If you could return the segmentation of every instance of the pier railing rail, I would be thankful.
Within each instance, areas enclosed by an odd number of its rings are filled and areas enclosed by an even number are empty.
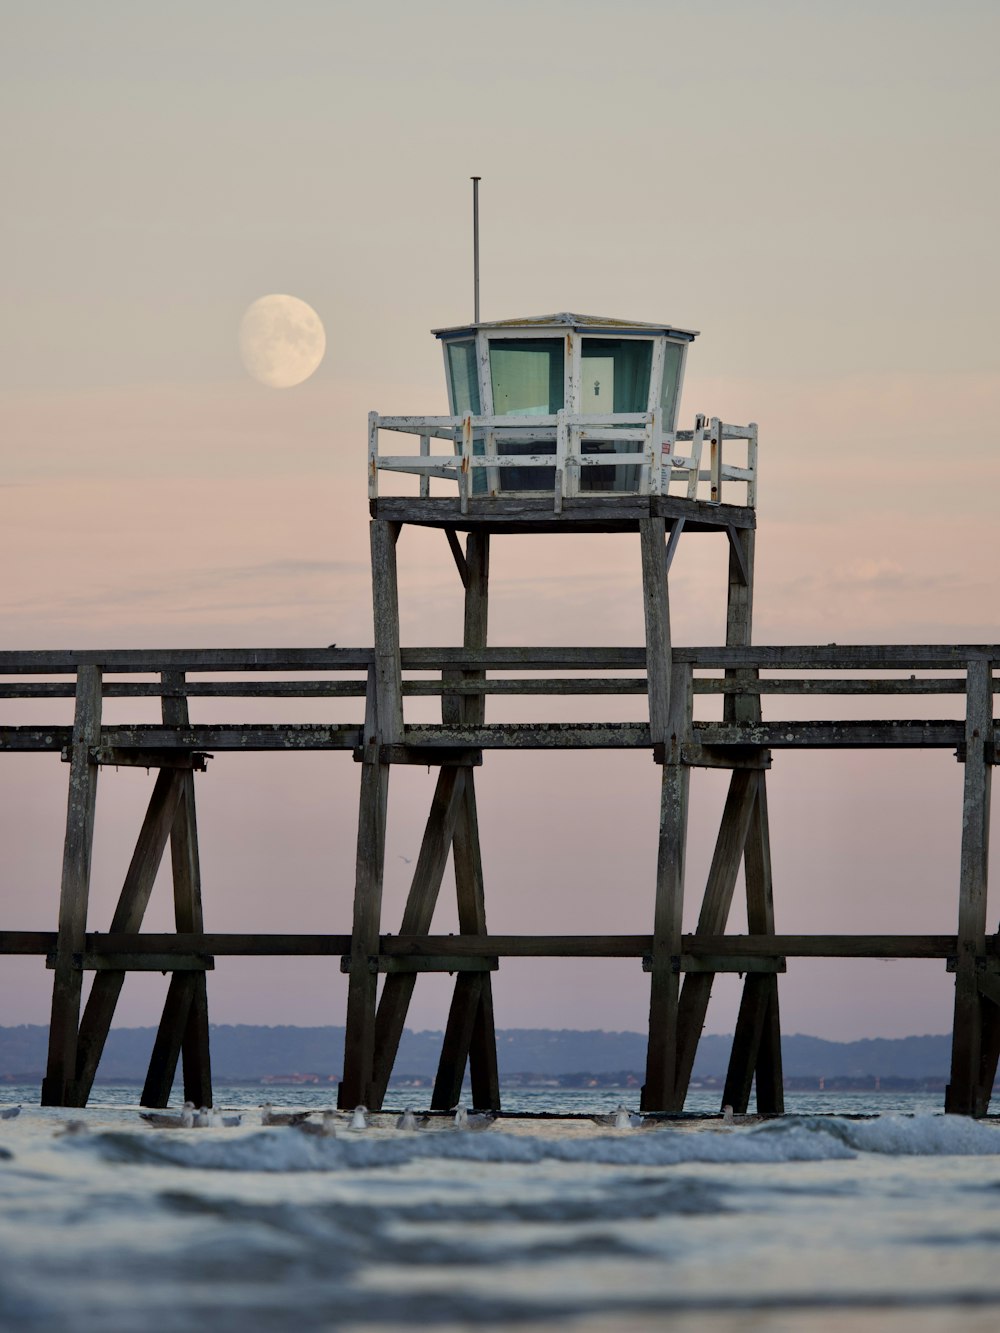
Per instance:
[[[473,496],[496,499],[504,494],[504,479],[516,469],[546,469],[553,479],[539,490],[553,496],[554,512],[560,512],[563,500],[580,495],[673,495],[722,503],[723,489],[741,483],[743,504],[752,509],[757,501],[757,424],[736,425],[698,415],[692,430],[663,431],[659,411],[639,413],[581,414],[562,410],[552,415],[450,416],[369,416],[369,499],[378,499],[380,472],[418,476],[421,498],[429,497],[431,478],[455,484],[463,514]],[[382,430],[418,438],[417,452],[388,454],[379,451]],[[597,468],[614,470],[613,489],[604,491],[588,486],[588,473]],[[451,451],[431,452],[432,440],[446,441]],[[734,443],[742,452],[739,462],[729,456]]]

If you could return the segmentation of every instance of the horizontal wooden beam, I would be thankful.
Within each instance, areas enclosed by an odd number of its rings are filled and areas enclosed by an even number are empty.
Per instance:
[[[752,957],[728,955],[696,955],[687,953],[671,957],[671,970],[676,973],[703,973],[774,974],[787,972],[786,959],[779,957]],[[643,958],[643,971],[652,971],[652,959]]]
[[[947,959],[957,953],[956,935],[893,934],[889,935],[684,935],[681,952],[694,958],[771,959],[778,957],[825,957]],[[642,958],[652,951],[652,935],[387,935],[380,938],[381,957],[448,959],[510,957],[569,957]],[[350,952],[351,935],[202,933],[87,934],[85,952],[117,961],[123,955],[173,957],[178,955],[221,956],[341,956]],[[0,954],[47,955],[56,945],[55,931],[0,931]],[[985,958],[1000,959],[1000,934],[986,938]]]
[[[436,747],[429,751],[427,747],[416,748],[408,745],[384,745],[378,747],[378,758],[380,763],[389,764],[399,764],[425,767],[429,765],[446,767],[451,766],[474,767],[481,766],[483,761],[482,750],[477,748],[459,747]],[[353,752],[356,762],[364,762],[366,755],[363,746]]]
[[[381,497],[370,501],[371,516],[379,520],[465,531],[484,528],[494,533],[587,531],[612,533],[638,530],[639,520],[652,518],[685,519],[685,531],[725,531],[729,527],[752,529],[757,524],[754,509],[730,504],[716,504],[677,496],[607,495],[585,495],[563,498],[561,510],[555,513],[554,496],[524,496],[468,497],[464,512],[459,497]]]
[[[199,751],[157,749],[159,750],[126,749],[110,746],[97,746],[89,750],[91,762],[101,765],[120,767],[142,767],[148,769],[160,769],[164,768],[203,771],[207,769],[207,761],[211,756]],[[62,756],[64,762],[69,760],[69,750],[64,750]]]
[[[368,965],[370,973],[399,974],[430,973],[491,972],[498,970],[499,962],[498,957],[468,956],[433,956],[407,957],[381,954],[369,958]],[[343,955],[339,966],[342,973],[350,973],[351,955]]]
[[[967,684],[963,676],[906,678],[771,678],[735,680],[716,677],[694,677],[693,693],[708,695],[800,696],[963,695]],[[549,676],[541,677],[485,678],[449,681],[413,679],[403,680],[402,691],[406,697],[435,697],[443,695],[639,695],[647,693],[646,676]],[[260,681],[251,677],[242,681],[198,682],[171,687],[173,696],[220,698],[365,698],[366,681]],[[75,684],[23,681],[14,683],[0,683],[0,699],[74,698]],[[164,686],[151,682],[110,682],[105,683],[104,698],[161,697]],[[993,682],[993,692],[1000,695],[1000,676]]]
[[[110,972],[134,971],[153,972],[209,971],[214,970],[214,958],[206,954],[180,953],[115,952],[111,953],[89,951],[73,956],[73,969],[83,971]],[[52,971],[55,967],[55,953],[53,949],[46,957],[46,967]]]
[[[124,650],[0,650],[0,675],[72,675],[83,665],[99,666],[105,675],[154,675],[166,670],[193,673],[270,673],[366,671],[373,659],[373,648],[333,648]],[[702,669],[859,670],[911,671],[963,669],[971,662],[986,660],[1000,665],[1000,645],[827,644],[814,645],[674,646],[674,660]],[[420,647],[402,648],[403,669],[437,671],[447,668],[474,670],[645,669],[644,647]],[[354,694],[359,682],[328,682],[260,681],[259,692],[295,695],[300,688],[312,693]],[[192,695],[240,694],[245,688],[241,682],[186,681],[180,692]],[[159,695],[163,688],[156,682],[121,682],[105,681],[105,696]],[[44,697],[51,682],[37,682],[39,697]]]

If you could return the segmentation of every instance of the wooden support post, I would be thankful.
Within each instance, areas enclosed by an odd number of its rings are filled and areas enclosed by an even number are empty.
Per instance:
[[[737,769],[733,771],[698,923],[697,934],[714,935],[724,933],[756,801],[758,774],[756,770]],[[685,975],[679,1003],[677,1065],[674,1105],[668,1109],[681,1111],[687,1091],[710,997],[714,973]]]
[[[456,767],[443,767],[440,771],[399,932],[403,936],[428,934],[430,928],[453,838],[464,789],[466,769]],[[376,1015],[374,1064],[370,1105],[373,1110],[381,1107],[397,1053],[416,979],[416,972],[394,974],[386,977]]]
[[[345,1040],[344,1071],[338,1094],[338,1105],[345,1109],[370,1102],[373,1092],[377,982],[377,971],[370,966],[370,960],[378,954],[384,867],[389,765],[379,762],[380,742],[377,673],[377,663],[369,670],[367,695],[356,862],[356,871]]]
[[[730,1105],[739,1114],[746,1112],[755,1073],[757,1112],[764,1114],[782,1114],[784,1106],[777,974],[747,974],[745,982],[723,1097],[723,1105]],[[757,791],[745,852],[749,934],[774,936],[775,932],[765,774],[761,771],[756,774]]]
[[[99,666],[78,667],[75,712],[70,754],[69,785],[47,1065],[41,1092],[41,1105],[65,1106],[76,1076],[79,1026],[83,973],[80,965],[85,944],[98,770],[91,752],[101,741],[102,674]]]
[[[401,525],[381,520],[373,520],[370,526],[374,621],[374,649],[380,743],[394,745],[404,743],[396,545]]]
[[[175,973],[171,978],[140,1101],[141,1105],[148,1107],[165,1107],[168,1102],[175,1077],[177,1065],[188,1029],[193,1005],[196,999],[196,983],[199,979],[199,973]],[[184,1097],[199,1106],[212,1104],[210,1087],[207,1097]]]
[[[455,832],[454,852],[460,934],[487,936],[484,882],[473,770],[467,769],[461,806]],[[467,1051],[474,1108],[497,1110],[501,1108],[491,977],[488,972],[480,975],[478,1003],[472,996],[469,1001],[473,1008],[472,1023]],[[452,1010],[460,1009],[463,1003],[457,985]],[[441,1071],[447,1067],[442,1055]],[[465,1058],[460,1062],[464,1071]]]
[[[186,775],[181,769],[166,769],[159,772],[110,928],[111,934],[130,934],[139,931],[178,807]],[[75,1081],[66,1102],[77,1107],[86,1105],[126,975],[125,969],[99,972],[94,979],[79,1031]]]
[[[202,972],[172,976],[140,1103],[158,1108],[167,1105],[176,1072],[177,1058],[182,1058],[184,1098],[199,1106],[213,1105],[206,975]],[[171,833],[171,862],[173,883],[175,927],[179,933],[203,933],[204,925],[193,771],[179,773],[181,781],[179,801]],[[183,672],[166,671],[161,674],[163,723],[181,728],[189,725],[189,712]]]
[[[666,737],[670,708],[671,661],[671,643],[667,578],[667,557],[665,519],[639,520],[642,567],[642,578],[646,641],[648,692],[651,736],[654,744],[662,742]]]
[[[757,1110],[761,1113],[779,1113],[784,1105],[777,975],[747,976],[722,1100],[740,1114],[746,1111],[755,1074]],[[756,795],[745,852],[748,929],[755,934],[774,935],[775,927],[765,772],[759,771]],[[753,584],[755,553],[754,530],[727,528],[730,549],[727,614],[727,646],[749,646],[752,636]],[[752,692],[724,695],[724,721],[729,722],[759,722],[761,718],[760,694]],[[726,671],[727,681],[756,683],[758,671]]]
[[[480,1109],[501,1109],[491,979],[488,973],[473,977],[457,977],[432,1103],[435,1109],[449,1109],[458,1102],[466,1065],[470,1068],[473,1105]],[[460,934],[486,935],[485,896],[473,767],[463,768],[464,778],[453,840]],[[465,559],[467,574],[464,625],[464,646],[475,649],[487,647],[490,544],[488,531],[474,530],[468,534]],[[443,700],[443,713],[471,725],[482,725],[485,720],[485,696],[466,695]],[[481,671],[465,673],[465,680],[482,680]]]
[[[983,1042],[984,1001],[978,985],[979,970],[985,965],[986,917],[991,781],[992,739],[992,669],[989,660],[976,660],[968,665],[963,807],[954,1020],[950,1085],[946,1089],[945,1110],[950,1113],[978,1116],[986,1114],[992,1089],[981,1082],[984,1073]]]
[[[669,734],[662,774],[651,974],[649,1030],[645,1081],[640,1099],[643,1111],[671,1110],[676,1101],[677,1033],[680,975],[673,970],[672,959],[681,954],[681,940],[690,768],[681,761],[682,748],[690,734],[692,706],[692,667],[680,664],[673,667],[670,692],[671,715],[668,721]]]

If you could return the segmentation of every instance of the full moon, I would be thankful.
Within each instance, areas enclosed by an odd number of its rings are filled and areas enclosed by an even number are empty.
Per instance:
[[[317,313],[306,302],[287,294],[270,294],[255,300],[247,309],[242,319],[239,332],[239,348],[244,365],[251,376],[264,385],[276,388],[292,387],[307,380],[318,367],[325,353],[326,339],[323,325]]]

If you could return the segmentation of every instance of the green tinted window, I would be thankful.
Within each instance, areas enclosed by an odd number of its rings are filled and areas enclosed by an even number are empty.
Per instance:
[[[681,369],[683,361],[683,346],[668,340],[665,345],[664,369],[661,396],[662,428],[668,431],[673,430],[676,422],[677,402]]]
[[[599,413],[639,413],[648,411],[649,389],[653,345],[651,339],[611,339],[584,337],[582,343],[581,411]]]
[[[453,414],[463,416],[467,414],[480,415],[481,409],[474,342],[470,340],[461,342],[451,342],[447,344],[450,387]]]
[[[545,339],[497,339],[490,342],[490,367],[495,414],[545,415],[554,414],[564,406],[564,340],[560,338]]]

